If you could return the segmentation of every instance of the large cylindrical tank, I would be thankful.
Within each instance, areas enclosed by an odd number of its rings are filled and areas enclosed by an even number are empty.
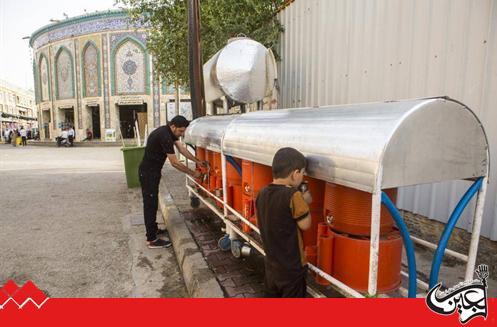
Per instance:
[[[372,194],[367,192],[331,183],[326,183],[324,202],[324,216],[331,220],[331,228],[336,231],[361,236],[370,236],[371,225]],[[380,220],[380,234],[384,234],[392,231],[394,223],[392,218],[386,207],[382,206]],[[397,193],[397,189],[388,189],[384,190],[390,198],[395,204]]]
[[[334,238],[332,262],[332,276],[354,289],[360,292],[366,292],[368,289],[370,242],[369,238],[365,237],[356,237],[349,235],[334,232],[330,230],[329,232]],[[379,293],[386,293],[399,287],[401,280],[401,269],[402,239],[398,231],[394,230],[380,237],[378,271],[378,281],[377,285]]]

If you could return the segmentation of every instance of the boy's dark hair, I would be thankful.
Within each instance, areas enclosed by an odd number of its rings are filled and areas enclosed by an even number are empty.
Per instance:
[[[189,126],[189,122],[184,116],[178,115],[177,115],[169,122],[169,126],[173,125],[178,128],[187,127]]]
[[[306,159],[304,155],[294,148],[286,147],[278,150],[274,156],[272,164],[272,172],[273,178],[285,178],[289,176],[293,171],[302,169],[306,167]]]

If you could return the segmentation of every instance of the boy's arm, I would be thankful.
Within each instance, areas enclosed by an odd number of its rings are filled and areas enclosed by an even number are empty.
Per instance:
[[[298,191],[293,194],[290,204],[290,207],[292,211],[292,217],[296,220],[298,227],[302,230],[306,230],[310,228],[312,223],[309,206],[306,201],[305,201],[301,192]]]

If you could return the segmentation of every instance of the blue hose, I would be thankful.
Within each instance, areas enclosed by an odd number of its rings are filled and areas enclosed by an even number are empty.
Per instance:
[[[398,210],[385,192],[382,192],[381,198],[383,203],[385,204],[393,218],[402,236],[406,252],[408,263],[409,278],[408,285],[408,298],[416,298],[417,288],[417,280],[416,261],[414,253],[414,247],[407,228]]]
[[[478,178],[466,192],[457,205],[451,215],[446,225],[439,242],[432,264],[431,272],[430,276],[429,285],[430,289],[434,287],[438,282],[439,273],[443,258],[444,253],[452,232],[457,222],[467,205],[473,197],[478,191],[482,185],[483,177]]]
[[[240,166],[233,157],[229,156],[226,156],[227,161],[235,168],[240,176],[242,176],[242,168]]]

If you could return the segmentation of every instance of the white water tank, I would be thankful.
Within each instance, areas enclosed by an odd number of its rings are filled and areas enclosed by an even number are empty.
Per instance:
[[[261,100],[272,93],[277,75],[275,58],[271,50],[266,48],[260,43],[248,38],[243,37],[231,39],[226,46],[219,51],[203,65],[205,96],[206,102],[212,102],[224,96],[226,96],[235,101],[241,103],[253,103]]]

